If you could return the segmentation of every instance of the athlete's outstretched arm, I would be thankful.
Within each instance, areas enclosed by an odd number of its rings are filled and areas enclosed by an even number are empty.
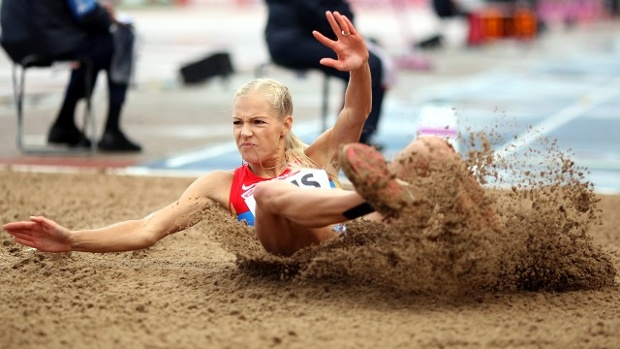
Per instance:
[[[336,53],[338,59],[324,58],[319,63],[343,71],[348,71],[350,76],[345,95],[343,108],[339,114],[333,127],[327,130],[311,144],[306,153],[319,164],[331,164],[337,159],[340,145],[358,141],[364,124],[372,108],[372,96],[370,68],[368,64],[369,53],[364,39],[348,18],[336,12],[327,12],[326,16],[337,38],[333,41],[317,31],[312,32],[316,39]]]
[[[203,218],[204,211],[215,205],[218,192],[218,185],[224,177],[224,173],[214,172],[200,178],[190,185],[177,201],[141,219],[124,221],[103,228],[86,230],[71,231],[52,220],[41,216],[31,217],[29,221],[7,223],[3,227],[17,242],[45,252],[66,252],[73,251],[96,252],[119,252],[147,248],[166,236],[191,227]]]

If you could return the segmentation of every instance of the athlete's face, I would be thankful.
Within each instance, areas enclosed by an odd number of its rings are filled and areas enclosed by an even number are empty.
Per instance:
[[[243,159],[249,163],[263,167],[266,167],[284,157],[284,137],[288,132],[292,123],[292,116],[287,116],[284,121],[280,121],[275,113],[270,107],[263,97],[257,94],[251,93],[246,95],[238,97],[233,106],[233,128],[236,144]]]

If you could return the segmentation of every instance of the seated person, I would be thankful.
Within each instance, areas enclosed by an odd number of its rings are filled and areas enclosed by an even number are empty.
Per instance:
[[[142,147],[127,138],[119,127],[121,111],[125,101],[129,82],[133,53],[131,44],[133,39],[130,28],[116,21],[111,5],[102,6],[95,0],[48,0],[42,1],[2,0],[0,24],[2,29],[0,43],[13,61],[19,63],[24,57],[34,54],[54,60],[67,59],[86,56],[91,59],[93,65],[92,69],[91,90],[95,85],[97,74],[102,70],[106,70],[109,99],[107,119],[104,132],[98,144],[99,151],[140,152]],[[86,96],[86,87],[85,80],[86,68],[81,65],[72,70],[71,75],[59,113],[48,134],[48,143],[55,144],[90,147],[90,141],[77,127],[75,121],[75,111],[78,101]],[[119,58],[122,68],[114,72],[113,67],[119,67]],[[128,48],[120,53],[119,47]]]
[[[268,18],[265,30],[265,37],[271,59],[275,64],[292,69],[314,69],[322,71],[345,82],[349,79],[348,72],[337,70],[319,63],[320,59],[326,57],[336,58],[335,53],[313,38],[312,31],[316,30],[322,33],[330,33],[330,25],[325,19],[326,10],[337,11],[346,16],[353,22],[353,13],[348,2],[343,0],[318,1],[310,0],[291,1],[287,0],[266,0],[268,11]],[[372,79],[372,109],[364,125],[359,141],[366,144],[371,144],[378,127],[381,114],[383,101],[389,84],[393,78],[387,69],[392,69],[391,62],[384,61],[389,58],[381,55],[374,48],[369,51],[369,63]],[[334,33],[327,36],[335,40]]]

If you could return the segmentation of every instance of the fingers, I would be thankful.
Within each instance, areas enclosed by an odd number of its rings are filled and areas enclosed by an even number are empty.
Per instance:
[[[21,230],[30,230],[38,223],[26,221],[21,221],[23,222],[14,222],[3,225],[3,229],[8,232],[10,233],[14,231]]]
[[[348,22],[346,16],[341,15],[337,12],[335,12],[334,15],[336,20],[337,20],[340,30],[340,34],[343,36],[347,36],[351,34],[351,30],[349,26],[350,22],[349,20]]]
[[[45,217],[39,216],[31,216],[29,217],[32,222],[38,223],[42,223],[46,220]]]
[[[337,69],[338,69],[338,64],[339,64],[338,60],[337,60],[330,58],[323,58],[318,62],[321,64],[325,66],[330,67]]]
[[[69,232],[53,221],[44,217],[38,216],[32,216],[30,221],[14,222],[5,224],[3,228],[13,237],[15,242],[31,247],[43,252],[65,252],[70,251],[70,247],[67,241]]]
[[[353,24],[348,17],[344,16],[341,16],[341,17],[343,21],[344,25],[342,23],[341,26],[342,28],[346,27],[347,28],[346,32],[352,35],[357,35],[358,33],[355,28]]]
[[[337,12],[326,11],[325,15],[336,37],[336,40],[332,40],[321,33],[317,31],[313,31],[313,35],[320,43],[334,51],[337,55],[337,59],[326,57],[320,60],[320,64],[329,67],[342,71],[351,71],[360,67],[367,58],[368,53],[365,46],[362,36],[358,33],[351,20],[345,16]]]
[[[32,247],[37,247],[33,234],[38,224],[34,222],[24,221],[26,222],[16,222],[5,224],[3,227],[5,231],[13,237],[15,242]]]
[[[41,216],[31,216],[30,219],[32,222],[40,226],[41,230],[44,231],[49,232],[51,228],[52,229],[58,229],[58,227],[57,223],[45,217]]]
[[[326,11],[326,16],[330,25],[330,26],[338,39],[339,40],[350,35],[359,35],[349,18],[337,12]],[[333,49],[337,42],[328,38],[321,33],[317,31],[313,31],[314,37],[324,45],[332,49]]]
[[[333,49],[333,47],[336,43],[336,42],[326,37],[322,34],[316,30],[312,32],[315,38],[324,45],[329,48]]]
[[[16,231],[10,233],[13,237],[15,242],[32,247],[38,248],[36,247],[38,247],[35,242],[36,241],[32,238],[32,234],[30,232],[20,231]]]
[[[30,221],[11,222],[3,225],[3,229],[16,238],[27,239],[33,235],[41,232],[46,220],[44,217],[36,217],[32,216]]]
[[[338,36],[341,31],[341,29],[338,24],[335,18],[335,14],[339,14],[335,12],[334,13],[330,11],[326,11],[326,17],[330,26],[335,34]]]
[[[342,36],[346,36],[350,35],[352,30],[353,24],[347,18],[347,17],[342,15],[337,12],[335,14],[338,21],[338,25],[340,26],[340,33]]]
[[[46,220],[44,217],[36,216],[31,216],[29,221],[12,222],[6,224],[2,226],[4,230],[11,234],[16,231],[30,231],[42,225]]]
[[[327,11],[326,14],[327,19],[333,31],[338,38],[342,37],[347,36],[354,33],[357,33],[354,28],[352,23],[346,16],[342,15],[338,12]]]

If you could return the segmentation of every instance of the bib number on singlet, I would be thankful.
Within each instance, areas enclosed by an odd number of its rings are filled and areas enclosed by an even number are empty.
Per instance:
[[[291,183],[301,188],[309,189],[324,188],[332,188],[328,175],[324,170],[314,169],[297,169],[284,176],[277,177],[271,180],[283,180]],[[256,202],[253,195],[254,189],[254,186],[242,194],[242,197],[254,217],[255,214]]]

